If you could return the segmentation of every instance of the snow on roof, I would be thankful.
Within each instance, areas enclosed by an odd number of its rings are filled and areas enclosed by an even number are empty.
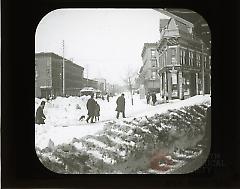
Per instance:
[[[40,86],[40,88],[53,88],[50,86]]]
[[[87,91],[94,92],[96,90],[94,88],[90,87],[85,87],[80,91],[82,92]]]

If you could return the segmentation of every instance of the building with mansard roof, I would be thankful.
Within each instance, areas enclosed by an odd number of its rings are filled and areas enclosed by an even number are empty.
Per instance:
[[[211,56],[207,52],[204,46],[202,41],[195,36],[193,32],[193,25],[183,21],[182,19],[171,18],[166,21],[166,19],[160,21],[160,39],[157,45],[159,67],[158,68],[158,74],[160,78],[160,92],[162,96],[166,99],[178,98],[182,99],[199,94],[210,93],[210,84]],[[202,86],[204,81],[204,89]]]

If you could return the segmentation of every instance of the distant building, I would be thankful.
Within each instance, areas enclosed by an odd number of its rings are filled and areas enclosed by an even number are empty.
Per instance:
[[[44,98],[49,98],[50,96],[77,95],[79,94],[79,90],[83,88],[83,74],[84,68],[76,64],[69,60],[65,59],[65,69],[64,67],[65,73],[65,94],[63,94],[63,57],[53,53],[49,52],[47,53],[36,53],[35,56],[35,97]]]
[[[160,90],[160,82],[158,74],[157,75],[158,69],[158,58],[157,47],[157,43],[144,43],[144,46],[141,54],[143,63],[143,65],[140,70],[139,72],[139,76],[138,83],[139,86],[144,85],[145,90],[146,94],[148,92],[154,92],[152,91],[159,92]]]
[[[112,95],[123,92],[124,90],[123,86],[121,86],[117,84],[115,84],[107,83],[106,86],[106,91],[107,93]]]
[[[98,81],[91,79],[87,78],[83,78],[83,86],[86,87],[91,87],[95,89],[98,89]]]
[[[158,73],[160,77],[160,92],[162,96],[169,99],[176,98],[182,99],[199,94],[203,93],[202,89],[202,85],[203,79],[205,84],[204,93],[210,93],[210,84],[211,56],[206,53],[206,48],[202,44],[201,40],[194,36],[192,26],[173,18],[166,20],[160,20],[160,40],[158,43],[157,48],[159,56],[159,64]],[[203,78],[203,72],[204,74],[204,79]]]
[[[106,93],[106,91],[107,85],[106,87],[107,84],[106,79],[102,78],[94,78],[94,81],[95,79],[98,83],[98,88],[96,88],[100,90],[104,93]]]

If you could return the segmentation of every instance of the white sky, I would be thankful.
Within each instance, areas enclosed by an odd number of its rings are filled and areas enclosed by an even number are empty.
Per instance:
[[[85,78],[88,69],[88,74],[89,78],[102,77],[107,79],[107,82],[122,84],[124,77],[126,77],[128,70],[138,71],[142,65],[141,53],[143,48],[144,43],[158,42],[160,36],[159,29],[159,22],[160,18],[166,18],[166,16],[152,9],[58,9],[46,15],[41,21],[36,29],[35,42],[35,52],[53,52],[61,56],[62,56],[62,41],[65,40],[65,58],[69,59],[73,59],[73,62],[82,66],[85,68]]]

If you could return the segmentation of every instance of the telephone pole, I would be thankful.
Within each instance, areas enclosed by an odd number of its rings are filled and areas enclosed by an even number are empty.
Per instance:
[[[129,80],[129,84],[131,96],[131,102],[133,106],[133,94],[131,93],[133,93],[132,89],[132,85],[130,77],[128,78]]]
[[[63,69],[63,80],[62,78],[63,85],[63,89],[62,93],[63,91],[63,96],[65,96],[65,62],[64,58],[65,60],[64,55],[64,39],[62,43],[63,55],[63,64],[62,62],[63,66],[62,65]]]
[[[87,80],[87,88],[88,86],[88,63],[86,66],[87,70],[86,68]]]

